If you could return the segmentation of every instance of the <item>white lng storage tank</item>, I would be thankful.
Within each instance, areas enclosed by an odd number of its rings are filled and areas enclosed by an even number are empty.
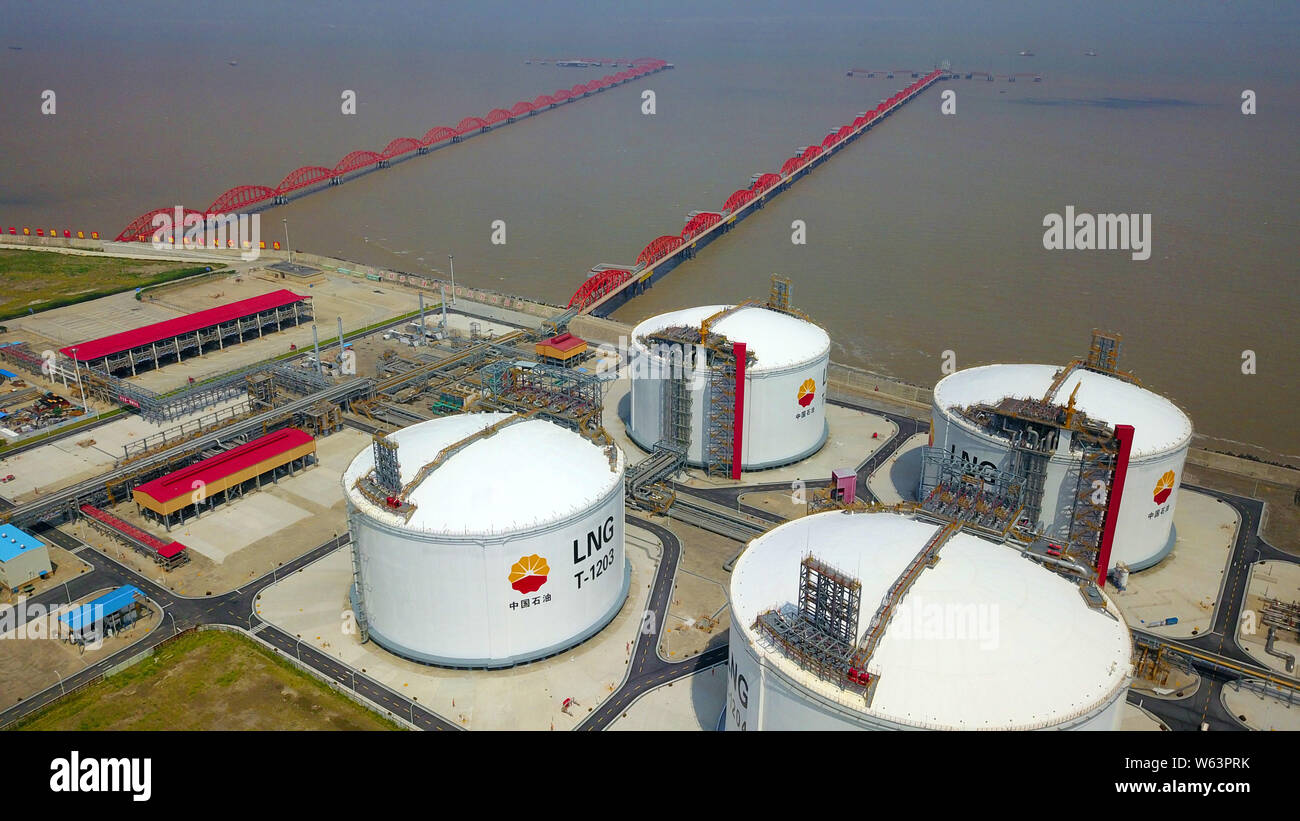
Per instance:
[[[830,339],[822,328],[796,316],[756,304],[735,308],[712,324],[711,331],[734,343],[745,343],[753,361],[746,367],[741,435],[741,470],[755,470],[794,463],[818,451],[829,436],[825,408]],[[665,378],[678,360],[647,340],[648,335],[670,328],[700,328],[703,321],[735,306],[711,305],[675,311],[646,319],[633,329],[631,344],[631,398],[628,436],[647,451],[663,438]],[[711,389],[708,378],[702,375],[692,383],[690,437],[686,456],[689,465],[704,465]],[[701,363],[704,352],[697,350]]]
[[[1077,410],[1110,425],[1126,424],[1134,427],[1133,441],[1110,560],[1112,565],[1123,561],[1133,572],[1155,565],[1171,551],[1176,538],[1173,526],[1175,505],[1193,429],[1189,417],[1171,401],[1140,386],[1108,374],[1079,367],[1069,374],[1054,395],[1059,405],[1073,394]],[[1060,367],[1039,364],[999,364],[959,370],[939,381],[933,392],[932,422],[933,446],[976,464],[986,464],[1008,470],[1014,454],[1008,437],[992,434],[955,411],[976,404],[994,405],[1004,398],[1040,398],[1048,391]],[[1049,538],[1060,538],[1068,527],[1070,510],[1076,488],[1067,481],[1046,487],[1040,523]],[[1068,474],[1070,462],[1078,459],[1063,447],[1051,458],[1052,470]]]
[[[1131,640],[1128,628],[1109,599],[1103,608],[1089,607],[1076,584],[1024,557],[1014,548],[959,531],[942,544],[937,563],[922,570],[894,610],[866,667],[873,681],[869,704],[863,691],[844,687],[798,664],[773,638],[754,627],[760,615],[775,608],[788,612],[799,597],[801,564],[808,555],[861,583],[855,644],[862,644],[883,597],[941,526],[891,512],[851,513],[835,511],[795,519],[752,541],[735,565],[730,586],[732,617],[726,727],[731,730],[937,729],[950,730],[1117,729],[1130,677]]]
[[[614,446],[602,447],[570,429],[551,422],[504,413],[459,414],[423,422],[387,435],[386,442],[395,444],[404,493],[387,496],[365,480],[374,475],[376,445],[359,453],[343,475],[358,581],[352,589],[353,605],[369,638],[395,654],[417,661],[455,667],[503,667],[542,658],[570,648],[601,630],[619,611],[629,591],[630,570],[624,556],[623,454]]]

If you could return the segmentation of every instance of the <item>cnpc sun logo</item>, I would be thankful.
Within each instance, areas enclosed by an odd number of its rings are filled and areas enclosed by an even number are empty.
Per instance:
[[[520,558],[511,568],[508,579],[513,589],[522,594],[526,595],[535,592],[547,582],[549,567],[545,558],[535,554],[531,554]]]
[[[800,386],[797,392],[797,398],[798,404],[802,407],[808,407],[815,397],[816,383],[812,378],[807,378]]]
[[[1175,473],[1171,470],[1167,471],[1158,479],[1153,492],[1153,498],[1156,505],[1164,504],[1168,499],[1172,493],[1175,482]]]

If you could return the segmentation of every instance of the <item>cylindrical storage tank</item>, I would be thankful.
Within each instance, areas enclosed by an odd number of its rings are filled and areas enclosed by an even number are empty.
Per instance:
[[[788,611],[798,603],[801,562],[808,554],[861,583],[856,638],[860,646],[886,594],[941,526],[891,512],[865,513],[826,512],[793,520],[752,541],[734,566],[730,587],[732,622],[725,725],[730,730],[943,729],[954,730],[1117,729],[1130,677],[1131,637],[1123,618],[1108,599],[1104,611],[1090,608],[1076,584],[1022,556],[1017,549],[960,531],[941,545],[937,564],[923,568],[895,609],[866,668],[875,681],[869,704],[864,693],[825,679],[800,664],[755,625],[759,615],[774,608]]]
[[[741,469],[756,470],[794,463],[820,450],[829,435],[825,408],[830,339],[823,329],[798,317],[756,305],[741,307],[715,321],[709,329],[733,343],[744,343],[753,359],[746,368],[741,423]],[[704,350],[665,349],[647,339],[650,334],[677,326],[698,330],[704,320],[733,306],[715,305],[685,309],[652,317],[634,327],[630,348],[631,401],[627,432],[634,442],[648,451],[664,436],[663,423],[667,385],[683,357],[697,368],[690,384],[690,438],[686,461],[693,466],[704,465],[712,387],[704,369]]]
[[[1055,395],[1057,404],[1065,405],[1074,393],[1076,409],[1109,425],[1128,424],[1135,430],[1109,564],[1124,562],[1133,572],[1155,565],[1171,551],[1176,538],[1173,526],[1175,503],[1192,434],[1191,419],[1172,402],[1142,387],[1107,374],[1078,368],[1068,376]],[[933,445],[975,463],[988,463],[1000,469],[1009,469],[1013,456],[1008,438],[989,433],[954,410],[974,404],[995,405],[1005,397],[1042,399],[1060,369],[1056,366],[1036,364],[999,364],[959,370],[939,381],[934,390],[932,411]],[[1039,523],[1049,538],[1065,538],[1078,488],[1068,480],[1072,464],[1077,464],[1077,451],[1073,458],[1062,449],[1050,462],[1049,477],[1060,475],[1068,479],[1047,484]]]
[[[386,437],[396,443],[402,484],[411,483],[427,465],[438,462],[401,500],[415,506],[410,516],[369,499],[357,484],[375,465],[374,446],[359,453],[343,475],[358,583],[352,589],[353,606],[365,620],[369,637],[390,651],[411,660],[453,667],[504,667],[542,658],[566,650],[598,632],[617,614],[627,596],[631,572],[624,555],[623,454],[613,445],[603,448],[566,427],[538,419],[518,420],[484,436],[484,429],[509,419],[512,413],[480,413],[438,418],[399,430]]]

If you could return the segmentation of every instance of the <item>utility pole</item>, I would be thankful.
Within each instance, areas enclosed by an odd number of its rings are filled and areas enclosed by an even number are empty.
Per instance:
[[[426,344],[425,337],[425,312],[423,296],[423,292],[418,293],[419,305],[419,327],[420,339],[419,341],[422,346]]]
[[[313,322],[313,342],[314,354],[316,361],[316,370],[319,375],[323,376],[323,367],[321,361],[317,326]]]
[[[74,372],[82,401],[84,410],[90,410],[87,403],[84,387],[79,376],[79,368],[78,361],[76,357],[77,347],[72,347],[71,349],[74,366]],[[98,416],[97,410],[94,416]],[[66,378],[65,385],[66,387]]]
[[[453,306],[455,303],[455,291],[454,268],[454,256],[448,253],[450,277],[451,279],[452,293],[451,297]]]

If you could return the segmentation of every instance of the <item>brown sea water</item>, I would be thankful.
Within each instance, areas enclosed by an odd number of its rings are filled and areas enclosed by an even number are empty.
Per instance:
[[[116,232],[144,210],[177,203],[200,208],[236,183],[271,185],[299,165],[331,165],[353,148],[370,148],[612,72],[523,64],[532,56],[660,56],[677,68],[265,212],[263,238],[280,239],[288,218],[294,247],[412,271],[443,270],[454,252],[458,280],[563,304],[596,262],[630,263],[651,238],[679,232],[688,210],[720,207],[724,198],[907,82],[844,77],[847,67],[924,69],[945,58],[964,71],[1044,72],[1044,83],[955,81],[934,88],[618,312],[629,323],[665,309],[765,295],[772,272],[793,278],[795,303],[830,330],[836,359],[932,385],[943,350],[954,351],[959,368],[991,361],[1061,362],[1083,351],[1094,325],[1125,334],[1125,365],[1188,411],[1200,432],[1300,454],[1300,435],[1291,421],[1300,380],[1295,192],[1300,181],[1296,15],[1269,5],[1102,4],[1099,9],[1046,11],[1031,3],[992,14],[972,4],[784,5],[631,4],[594,16],[575,4],[489,4],[442,13],[412,3],[384,6],[231,4],[199,10],[142,2],[128,15],[95,4],[7,5],[0,51],[0,223]],[[1121,251],[1044,251],[1042,218],[1069,205],[1082,212],[1151,213],[1153,253],[1144,263]],[[1258,94],[1258,114],[1242,116],[1239,95],[1247,87]],[[941,116],[939,92],[957,91],[957,115]],[[358,115],[339,113],[343,89],[357,91]],[[57,114],[39,113],[44,89],[57,92]],[[1255,351],[1258,374],[1241,374],[1242,351]],[[790,243],[792,221],[807,224],[807,244]],[[491,244],[491,222],[506,222],[507,243]],[[656,114],[640,113],[644,89],[656,92]]]

